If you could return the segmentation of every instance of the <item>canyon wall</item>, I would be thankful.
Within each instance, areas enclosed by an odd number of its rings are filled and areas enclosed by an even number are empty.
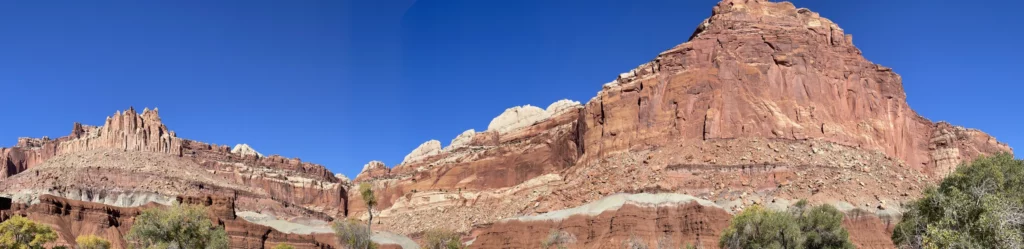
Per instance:
[[[516,223],[502,220],[577,208],[616,193],[683,193],[710,201],[722,209],[712,216],[728,221],[728,216],[750,205],[772,203],[787,205],[803,198],[815,204],[832,204],[844,210],[863,209],[873,215],[850,218],[844,223],[858,245],[868,248],[892,248],[880,219],[901,212],[901,204],[919,197],[921,190],[975,157],[1013,151],[1009,146],[980,131],[928,120],[914,112],[907,103],[901,77],[891,69],[866,60],[853,44],[853,38],[836,24],[814,12],[787,3],[756,0],[724,0],[713,7],[712,16],[700,23],[688,41],[665,51],[603,86],[596,96],[583,105],[561,100],[545,109],[529,105],[510,108],[491,121],[486,131],[466,130],[445,147],[434,139],[415,149],[401,164],[390,167],[379,162],[368,164],[354,180],[354,184],[369,183],[383,201],[376,208],[378,227],[404,234],[416,234],[428,228],[443,227],[468,234],[467,240],[479,248],[529,248],[549,231],[533,231],[563,226],[565,222]],[[576,223],[604,225],[561,227],[586,236],[579,239],[584,246],[618,242],[630,229],[610,225],[611,218],[578,217]],[[644,229],[658,227],[659,215],[694,222],[680,216],[694,208],[687,206],[649,208],[627,216]],[[366,208],[354,200],[349,211],[352,217],[366,217]],[[694,242],[697,232],[679,232],[677,242]],[[659,238],[649,233],[641,239],[653,242]],[[717,228],[705,227],[700,234],[715,232]],[[689,231],[676,225],[671,231]]]
[[[0,220],[5,220],[14,215],[19,215],[50,226],[54,228],[59,238],[53,245],[73,245],[76,238],[81,235],[94,234],[112,242],[113,248],[126,248],[124,237],[128,232],[136,217],[146,208],[157,208],[158,204],[152,203],[138,207],[126,208],[73,200],[48,195],[40,196],[40,202],[32,205],[18,204],[8,210],[0,210]],[[230,248],[246,249],[259,248],[269,248],[282,242],[303,249],[321,249],[338,248],[333,234],[316,234],[306,235],[282,233],[269,227],[256,224],[237,218],[234,211],[234,198],[217,196],[182,197],[176,199],[181,203],[205,206],[214,222],[225,227],[230,243]]]
[[[9,178],[58,156],[85,154],[101,151],[112,153],[157,153],[173,156],[196,163],[209,174],[218,175],[231,182],[248,188],[239,192],[254,199],[267,198],[328,214],[320,216],[344,216],[346,212],[347,185],[339,183],[334,174],[321,165],[301,161],[297,158],[286,158],[278,155],[264,156],[258,153],[232,151],[225,145],[210,144],[180,138],[163,124],[157,109],[146,109],[140,114],[130,108],[124,112],[119,111],[107,118],[103,126],[90,126],[74,123],[70,135],[56,139],[42,138],[20,138],[16,147],[0,149],[0,159],[6,170],[0,172],[0,178]],[[104,172],[96,172],[97,178],[104,177]]]

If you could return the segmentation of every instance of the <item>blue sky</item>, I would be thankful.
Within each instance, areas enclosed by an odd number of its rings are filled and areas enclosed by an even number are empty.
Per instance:
[[[0,146],[14,146],[17,137],[65,136],[75,121],[97,125],[116,110],[159,106],[164,122],[181,137],[220,144],[248,143],[264,154],[280,154],[326,165],[330,169],[353,177],[366,161],[380,160],[391,166],[423,141],[436,138],[446,145],[454,136],[467,129],[485,130],[489,120],[511,106],[530,104],[544,107],[562,97],[586,102],[619,73],[652,59],[657,53],[684,41],[718,1],[538,1],[383,0],[343,1],[188,0],[177,1],[0,1],[0,86],[5,106],[1,111]],[[820,13],[842,26],[869,60],[892,68],[902,76],[911,107],[927,118],[981,129],[1014,146],[1024,145],[1024,136],[1017,130],[1023,120],[1019,96],[1024,90],[1019,74],[1024,53],[1019,47],[1024,19],[1017,12],[1023,4],[1016,1],[990,1],[974,4],[957,1],[830,1],[798,0],[793,3]]]

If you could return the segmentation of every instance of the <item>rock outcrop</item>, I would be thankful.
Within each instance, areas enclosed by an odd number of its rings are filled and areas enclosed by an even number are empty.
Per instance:
[[[263,157],[263,154],[262,154],[258,152],[248,145],[246,144],[236,144],[234,148],[231,151],[231,153],[237,154],[245,156],[250,156]]]
[[[425,142],[419,146],[406,156],[402,162],[402,164],[411,163],[413,162],[429,156],[435,155],[442,150],[441,143],[437,140],[431,140],[426,142]]]
[[[463,147],[470,143],[472,141],[472,137],[477,133],[474,129],[469,129],[460,134],[454,138],[448,146],[443,149],[445,150],[449,150],[458,148]]]
[[[226,214],[237,210],[269,213],[284,219],[294,218],[318,220],[325,222],[347,215],[348,183],[343,183],[323,166],[277,155],[264,156],[243,143],[232,150],[228,146],[210,144],[179,138],[162,123],[157,110],[144,110],[141,115],[131,108],[107,118],[103,126],[89,126],[75,123],[70,135],[55,139],[21,138],[15,147],[0,149],[0,160],[4,167],[0,189],[0,195],[9,196],[23,205],[50,205],[46,196],[124,208],[136,208],[151,202],[168,204],[177,196],[215,196],[232,198],[231,210],[220,210]],[[55,223],[61,229],[79,229],[67,223]],[[280,239],[299,241],[304,239],[280,235]]]
[[[118,111],[112,116],[106,118],[104,125],[99,127],[83,125],[75,122],[70,135],[54,140],[45,137],[41,139],[29,138],[20,138],[16,146],[9,149],[3,149],[0,161],[6,161],[7,167],[4,177],[16,174],[57,155],[97,149],[113,149],[129,151],[157,152],[180,156],[182,152],[182,139],[176,137],[174,132],[167,129],[160,119],[157,109],[145,109],[140,116],[132,107],[123,112]]]
[[[563,99],[550,104],[547,109],[542,109],[530,105],[518,106],[506,109],[505,111],[491,121],[488,126],[488,131],[494,131],[499,133],[503,133],[512,131],[533,125],[539,122],[560,114],[570,111],[579,109],[581,106],[579,102]]]
[[[519,128],[530,125],[545,118],[545,110],[535,106],[527,105],[522,106],[518,106],[507,109],[498,116],[493,119],[488,126],[488,131],[495,131],[502,132]]]

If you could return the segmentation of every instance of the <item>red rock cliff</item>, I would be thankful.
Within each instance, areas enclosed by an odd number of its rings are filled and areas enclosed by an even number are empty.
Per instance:
[[[588,158],[597,159],[616,152],[662,144],[666,141],[747,138],[818,139],[878,151],[902,160],[912,167],[942,175],[949,171],[944,168],[970,158],[978,153],[958,153],[962,151],[1010,151],[1009,147],[978,131],[956,137],[947,143],[933,144],[935,137],[952,132],[950,125],[936,124],[920,116],[908,106],[900,77],[892,69],[869,62],[853,44],[853,39],[833,22],[806,9],[799,9],[787,2],[774,3],[756,0],[726,0],[714,7],[713,15],[700,24],[689,41],[659,54],[654,60],[620,76],[617,80],[609,84],[589,103],[581,120],[586,129],[584,140]],[[948,155],[935,155],[935,150],[950,148]]]
[[[247,153],[234,153],[226,146],[219,146],[180,138],[163,123],[157,110],[146,109],[140,114],[130,107],[127,111],[118,111],[101,126],[87,126],[75,122],[70,135],[52,140],[45,137],[41,139],[21,138],[15,147],[0,149],[0,165],[4,166],[0,176],[6,178],[17,176],[21,178],[0,182],[0,188],[7,194],[26,194],[47,193],[78,198],[80,191],[85,197],[94,193],[129,194],[140,191],[167,196],[204,193],[238,193],[239,207],[245,210],[274,209],[279,215],[312,217],[327,220],[347,214],[347,183],[342,183],[325,167],[298,159]],[[18,173],[49,163],[51,167],[28,177]],[[172,171],[185,171],[178,175],[166,175]],[[160,178],[161,185],[154,184],[153,177]],[[133,181],[140,177],[148,180],[143,182]],[[175,169],[154,167],[158,164]],[[39,186],[48,181],[51,186]]]
[[[751,204],[769,200],[809,198],[813,203],[829,203],[884,210],[919,195],[921,187],[951,172],[958,164],[980,156],[1013,150],[985,133],[923,118],[908,106],[900,77],[892,69],[867,61],[839,25],[809,10],[795,7],[792,3],[755,0],[725,0],[714,6],[712,15],[699,25],[688,41],[659,54],[651,61],[619,76],[583,106],[544,109],[528,106],[511,108],[494,120],[485,132],[466,131],[444,148],[436,141],[424,143],[393,169],[377,163],[355,178],[355,183],[370,182],[382,197],[378,219],[383,228],[408,234],[439,226],[465,232],[507,218],[576,207],[613,193],[662,192],[689,193],[724,205],[730,212]],[[861,231],[854,235],[861,245],[886,248],[891,244],[866,238],[877,234]],[[482,243],[484,248],[510,246],[529,234],[516,234],[497,244]],[[365,217],[365,208],[354,202],[350,211],[358,217]]]

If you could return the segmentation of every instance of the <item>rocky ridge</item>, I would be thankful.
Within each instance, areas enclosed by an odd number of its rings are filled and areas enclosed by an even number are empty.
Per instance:
[[[135,208],[155,204],[168,204],[181,196],[207,196],[231,198],[232,215],[235,210],[273,215],[282,219],[308,219],[328,222],[347,215],[348,182],[342,182],[323,166],[277,155],[264,156],[245,144],[241,144],[232,149],[225,145],[210,144],[179,138],[163,124],[156,109],[146,109],[140,114],[131,108],[107,118],[103,126],[89,126],[75,123],[70,135],[55,139],[21,138],[15,147],[0,149],[0,161],[7,167],[0,181],[0,195],[12,197],[26,209],[49,205],[47,201],[54,198],[108,205],[119,208]],[[70,223],[56,222],[56,226],[64,226]],[[119,241],[120,237],[111,235],[111,239]],[[266,234],[251,234],[258,237]]]

